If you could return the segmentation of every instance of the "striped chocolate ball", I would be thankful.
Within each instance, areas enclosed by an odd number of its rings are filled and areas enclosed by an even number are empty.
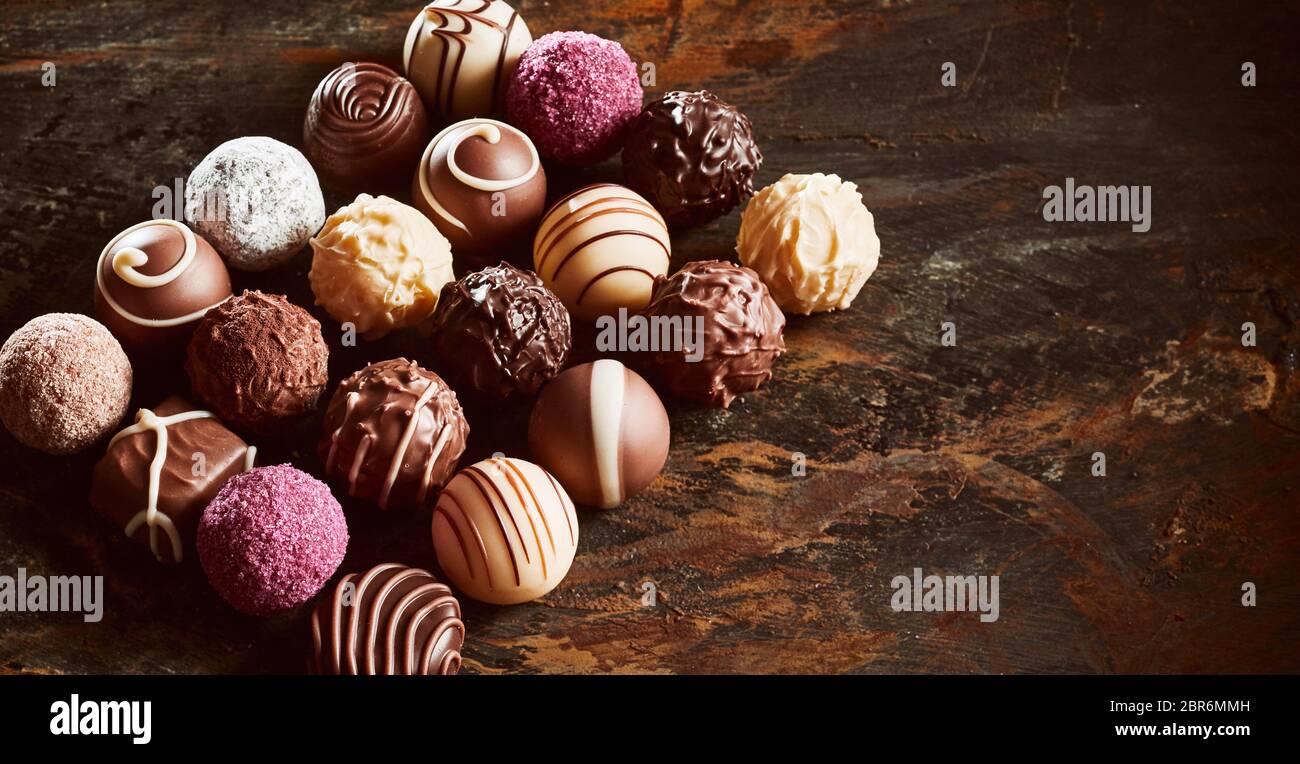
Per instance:
[[[578,540],[578,523],[573,503],[556,479],[534,463],[514,458],[494,457],[462,469],[443,490],[435,507],[432,522],[433,545],[441,569],[460,592],[479,601],[502,605],[523,603],[547,594],[565,577],[573,561]]]
[[[605,509],[615,507],[650,484],[664,467],[669,449],[670,427],[667,412],[651,386],[640,376],[615,360],[604,359],[567,369],[544,388],[531,414],[528,433],[530,450],[541,465],[550,470],[578,503]]]
[[[603,315],[613,315],[622,307],[633,313],[642,309],[649,302],[656,276],[667,275],[672,246],[663,218],[644,198],[627,188],[614,184],[597,184],[582,188],[557,201],[544,216],[534,240],[534,269],[577,319],[590,322]]]

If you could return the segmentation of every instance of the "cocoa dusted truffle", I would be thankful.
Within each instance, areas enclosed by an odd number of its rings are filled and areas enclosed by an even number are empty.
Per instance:
[[[570,319],[567,310],[536,274],[503,263],[472,273],[444,287],[433,318],[433,351],[436,362],[456,387],[503,398],[513,394],[532,395],[563,368],[572,346]]]
[[[662,349],[649,354],[648,365],[657,378],[674,394],[713,406],[728,407],[735,397],[755,390],[771,378],[773,361],[785,351],[783,336],[785,317],[753,270],[721,261],[699,261],[689,263],[671,277],[657,279],[654,294],[644,313],[648,317],[680,318],[697,327],[702,336],[692,331],[679,344],[681,349]]]
[[[346,575],[318,600],[311,622],[313,648],[309,666],[311,673],[329,675],[448,675],[458,673],[465,630],[459,604],[449,588],[425,570],[390,563],[375,566],[363,573]]]
[[[210,311],[197,326],[189,344],[186,368],[194,393],[222,419],[238,429],[264,433],[278,425],[314,410],[327,381],[328,349],[322,337],[320,324],[305,310],[289,302],[285,297],[247,290]]]
[[[648,104],[631,126],[622,154],[623,167],[628,186],[648,199],[663,216],[670,227],[679,228],[702,225],[727,213],[753,195],[753,177],[764,159],[754,140],[749,119],[736,108],[708,91],[689,92],[673,91]]]
[[[439,376],[402,357],[369,365],[341,382],[327,409],[318,450],[330,477],[347,480],[348,495],[374,501],[379,507],[420,505],[437,493],[451,476],[465,447],[469,429],[456,395]]]

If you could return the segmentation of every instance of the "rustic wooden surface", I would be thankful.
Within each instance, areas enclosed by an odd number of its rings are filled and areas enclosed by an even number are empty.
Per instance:
[[[534,34],[577,27],[621,41],[635,60],[656,63],[659,89],[710,87],[749,112],[765,155],[761,185],[787,172],[833,171],[860,184],[883,241],[882,265],[848,312],[791,320],[774,383],[725,412],[672,404],[673,445],[667,470],[651,490],[608,514],[583,513],[580,553],[565,583],[538,603],[506,609],[466,603],[466,672],[1288,672],[1299,671],[1300,471],[1300,199],[1296,187],[1299,10],[1293,4],[1090,2],[517,2]],[[0,41],[0,333],[6,335],[36,314],[91,310],[93,261],[111,234],[150,215],[153,187],[172,183],[222,140],[261,133],[297,145],[304,108],[317,79],[345,59],[394,63],[417,2],[102,3],[8,1]],[[107,617],[94,626],[73,615],[0,614],[0,672],[293,672],[303,667],[305,613],[264,620],[240,617],[215,597],[196,566],[164,571],[91,511],[84,496],[101,446],[73,458],[51,458],[24,448],[0,435],[0,573],[104,574]],[[1042,188],[1072,175],[1081,183],[1153,185],[1153,228],[1137,235],[1124,224],[1045,224],[1038,212]],[[1001,575],[1001,619],[892,612],[889,579],[919,566],[928,572]],[[392,560],[431,566],[427,511],[383,516],[348,504],[353,540],[344,569]],[[525,405],[498,412],[471,411],[471,458],[499,449],[523,456]],[[674,240],[676,261],[730,256],[739,214]],[[426,359],[419,331],[332,356],[333,378],[398,352]],[[282,291],[308,306],[308,253],[271,276],[236,275],[237,285]],[[264,452],[317,471],[313,422]],[[137,384],[136,405],[150,405],[184,379],[155,369]],[[616,161],[586,173],[551,172],[553,194],[619,173]],[[1258,64],[1259,87],[1241,87],[1241,62]],[[942,62],[957,64],[958,88],[940,87]],[[939,346],[942,321],[956,323],[958,347]],[[1242,582],[1258,585],[1258,607],[1240,606]],[[1258,326],[1258,347],[1240,346],[1242,322]],[[1106,453],[1108,476],[1091,477],[1092,452]],[[57,87],[41,87],[41,64],[57,64]],[[792,453],[807,454],[808,476],[791,476]],[[658,605],[641,606],[642,582],[657,585]]]

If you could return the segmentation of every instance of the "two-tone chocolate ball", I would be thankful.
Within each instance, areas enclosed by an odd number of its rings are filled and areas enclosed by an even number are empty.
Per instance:
[[[545,387],[533,410],[528,429],[529,449],[540,464],[554,475],[578,503],[606,509],[615,507],[650,484],[663,468],[669,450],[670,430],[668,415],[656,393],[644,379],[615,360],[603,359],[566,370]]]

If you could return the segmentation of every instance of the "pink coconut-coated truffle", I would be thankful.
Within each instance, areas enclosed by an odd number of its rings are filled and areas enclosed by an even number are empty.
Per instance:
[[[507,97],[507,111],[510,122],[528,134],[542,156],[570,166],[592,164],[607,158],[620,147],[626,128],[642,109],[642,91],[635,66],[620,44],[585,32],[553,32],[538,38],[524,52],[513,75]]]
[[[202,567],[215,590],[236,609],[251,615],[268,615],[292,608],[313,598],[335,572],[345,556],[349,533],[341,506],[324,483],[290,465],[284,464],[258,468],[230,479],[205,510],[197,532],[197,548]]]

